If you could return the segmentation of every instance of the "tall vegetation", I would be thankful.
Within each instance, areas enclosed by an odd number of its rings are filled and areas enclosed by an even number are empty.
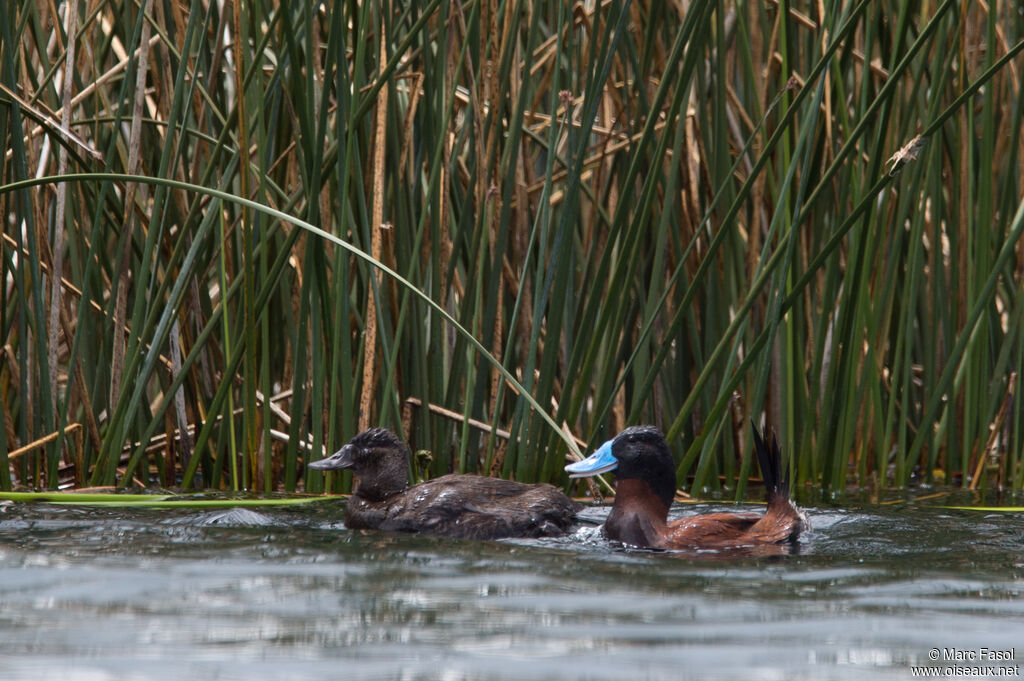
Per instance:
[[[392,426],[413,442],[417,475],[459,471],[559,482],[568,447],[603,441],[627,423],[662,425],[692,490],[744,485],[750,474],[748,420],[766,418],[783,440],[798,481],[838,491],[850,484],[908,485],[917,477],[991,488],[1024,485],[1024,412],[1019,405],[1024,357],[1024,159],[1022,134],[1024,19],[1016,2],[663,2],[659,0],[344,2],[102,0],[46,3],[12,0],[0,8],[0,136],[3,140],[0,329],[0,487],[132,484],[262,490],[323,490],[323,475],[304,476],[303,461],[333,449],[367,424]]]

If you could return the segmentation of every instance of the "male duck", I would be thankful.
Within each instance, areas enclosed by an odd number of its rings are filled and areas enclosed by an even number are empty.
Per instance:
[[[754,430],[755,448],[767,492],[767,510],[763,515],[755,513],[715,513],[687,517],[668,522],[667,518],[676,488],[675,465],[663,434],[654,426],[629,427],[604,444],[588,458],[565,467],[572,477],[583,477],[616,470],[616,494],[613,507],[604,525],[604,533],[609,539],[642,548],[691,550],[762,547],[793,542],[808,526],[805,516],[789,501],[789,477],[783,472],[779,446],[773,435],[770,449],[764,437]]]
[[[451,474],[408,487],[409,449],[390,430],[373,428],[359,434],[332,456],[307,465],[315,470],[351,469],[360,480],[357,490],[348,501],[345,525],[350,529],[373,529],[475,539],[557,536],[563,535],[573,525],[580,506],[549,484],[526,484],[476,475]]]

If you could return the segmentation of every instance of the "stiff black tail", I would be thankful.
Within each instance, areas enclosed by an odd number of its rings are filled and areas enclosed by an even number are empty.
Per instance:
[[[756,425],[751,421],[753,431],[755,452],[760,466],[769,504],[776,498],[780,497],[789,501],[789,480],[788,471],[784,469],[780,447],[774,433],[766,427],[763,433],[759,433]],[[770,448],[767,441],[770,432]]]

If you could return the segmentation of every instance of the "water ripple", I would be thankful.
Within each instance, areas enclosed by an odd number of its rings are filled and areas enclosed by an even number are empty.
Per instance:
[[[232,679],[446,679],[465,681],[516,679],[908,679],[911,665],[926,664],[931,648],[1022,648],[1024,569],[1020,560],[1024,518],[918,508],[809,509],[813,529],[793,556],[705,556],[630,550],[606,542],[595,524],[562,539],[477,542],[344,531],[338,507],[227,512],[85,509],[14,505],[0,518],[0,673],[7,678],[110,680],[201,678]],[[676,509],[675,515],[734,508],[726,503]],[[598,523],[607,509],[589,510]]]

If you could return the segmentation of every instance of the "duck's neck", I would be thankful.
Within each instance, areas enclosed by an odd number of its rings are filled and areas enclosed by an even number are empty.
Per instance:
[[[408,464],[405,456],[393,453],[368,461],[356,474],[358,481],[354,494],[369,501],[381,502],[395,495],[401,494],[408,486]]]
[[[646,481],[638,479],[622,479],[616,483],[616,498],[611,511],[605,523],[605,533],[609,539],[644,548],[659,548],[666,525],[669,507]]]

